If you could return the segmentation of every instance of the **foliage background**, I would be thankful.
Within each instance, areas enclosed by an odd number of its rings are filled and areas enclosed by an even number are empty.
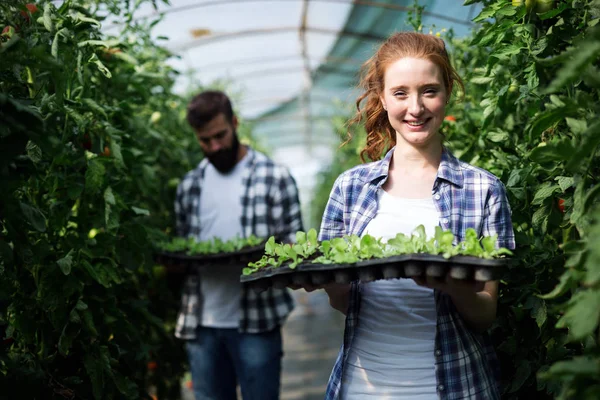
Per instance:
[[[177,73],[164,63],[170,54],[149,38],[153,23],[141,24],[130,19],[136,4],[123,0],[67,1],[57,10],[50,1],[39,1],[36,14],[28,14],[23,0],[0,3],[0,25],[14,27],[0,38],[0,259],[0,399],[19,392],[20,398],[145,398],[148,386],[155,386],[161,399],[179,396],[179,379],[184,371],[184,352],[171,333],[178,304],[176,283],[164,278],[162,271],[153,265],[150,249],[151,238],[170,232],[174,191],[180,177],[201,159],[195,141],[182,116],[188,99],[171,92]],[[600,232],[598,200],[600,125],[599,0],[555,0],[547,13],[503,0],[484,0],[478,26],[466,41],[447,36],[456,65],[467,84],[465,100],[451,104],[449,111],[456,119],[444,124],[448,145],[460,158],[494,172],[507,185],[518,243],[516,265],[502,285],[498,322],[492,331],[503,364],[505,398],[560,398],[595,399],[600,397],[600,356],[598,348],[600,309]],[[315,203],[324,206],[335,176],[359,162],[358,153],[365,135],[356,127],[354,140],[337,152],[331,168],[323,172]],[[117,36],[105,37],[99,31],[101,8],[129,22]],[[333,122],[343,136],[346,115]],[[320,210],[312,218],[320,220]]]
[[[139,1],[65,1],[58,9],[49,1],[37,2],[38,12],[28,14],[24,1],[0,2],[0,25],[15,28],[2,36],[0,47],[0,206],[0,399],[18,393],[20,398],[132,398],[147,398],[147,389],[152,386],[160,398],[178,398],[185,365],[182,343],[173,337],[173,324],[179,304],[177,283],[165,278],[163,271],[152,263],[150,239],[168,232],[173,223],[172,206],[178,179],[201,159],[199,149],[184,117],[186,98],[171,93],[177,73],[164,63],[171,55],[149,37],[154,21],[143,25],[130,19]],[[98,29],[107,11],[127,22],[120,34],[108,38]]]
[[[491,331],[502,363],[504,399],[547,398],[570,399],[600,399],[600,354],[598,349],[600,309],[600,226],[599,192],[600,162],[598,155],[600,140],[600,1],[530,1],[531,9],[523,3],[505,0],[469,1],[464,4],[483,3],[483,11],[475,20],[478,24],[469,38],[458,40],[450,32],[443,37],[451,49],[454,64],[466,84],[464,101],[452,101],[442,129],[446,136],[446,145],[462,160],[484,168],[499,176],[507,187],[517,242],[517,263],[502,283],[497,322]],[[318,225],[333,183],[339,173],[359,163],[358,155],[365,133],[354,126],[353,140],[336,153],[332,166],[321,173],[321,181],[315,195],[314,222]],[[344,117],[334,123],[342,137],[346,132]],[[415,29],[422,29],[418,11],[410,20]]]

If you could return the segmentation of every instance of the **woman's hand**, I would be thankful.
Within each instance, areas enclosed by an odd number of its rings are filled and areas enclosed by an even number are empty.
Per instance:
[[[493,323],[496,316],[498,289],[498,284],[496,281],[484,282],[478,282],[457,280],[448,276],[444,279],[438,279],[429,277],[425,278],[413,278],[418,285],[423,286],[442,291],[448,294],[452,300],[458,312],[466,323],[473,329],[478,332],[482,332],[488,329]]]

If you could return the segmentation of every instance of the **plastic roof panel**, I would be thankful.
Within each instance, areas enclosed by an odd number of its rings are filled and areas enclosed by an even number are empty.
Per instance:
[[[241,97],[234,105],[241,116],[254,121],[256,135],[273,147],[302,146],[311,151],[320,146],[326,146],[338,140],[332,133],[330,118],[348,110],[354,102],[360,66],[371,55],[378,44],[392,32],[413,29],[407,22],[412,0],[171,0],[169,6],[158,2],[159,10],[155,11],[149,3],[144,5],[137,18],[155,17],[163,12],[163,19],[155,27],[155,36],[169,36],[166,46],[181,58],[171,60],[172,65],[183,73],[175,90],[184,91],[199,84],[207,85],[215,81],[226,81],[233,92],[241,93]],[[419,4],[424,5],[423,24],[425,32],[452,28],[458,36],[465,35],[471,27],[470,20],[478,10],[473,6],[462,6],[463,0],[421,0]],[[194,37],[193,30],[198,30],[202,34]]]

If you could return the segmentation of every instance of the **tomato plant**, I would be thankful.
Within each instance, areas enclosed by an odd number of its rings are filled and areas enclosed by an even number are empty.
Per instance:
[[[20,1],[0,2],[0,20],[3,25],[21,27],[2,34],[0,46],[0,189],[3,194],[0,204],[0,385],[3,393],[19,393],[19,398],[147,398],[147,387],[155,386],[160,399],[178,398],[186,360],[181,342],[172,336],[179,298],[163,275],[155,274],[152,253],[153,238],[169,234],[173,221],[172,208],[177,180],[201,159],[196,141],[184,118],[186,99],[171,92],[177,74],[165,63],[170,54],[150,38],[151,22],[133,23],[114,36],[102,35],[100,9],[127,20],[140,2],[112,0],[66,1],[57,6],[52,1],[39,1],[35,8]],[[156,373],[147,373],[148,361],[157,362]],[[22,11],[34,17],[24,25]],[[112,57],[104,60],[105,49],[110,49]],[[151,117],[160,112],[160,120]]]

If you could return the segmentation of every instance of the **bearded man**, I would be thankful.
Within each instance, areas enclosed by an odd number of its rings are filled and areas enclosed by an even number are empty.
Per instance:
[[[283,240],[294,240],[296,232],[303,229],[297,186],[289,171],[258,151],[240,143],[237,133],[238,120],[233,111],[230,99],[221,91],[205,91],[192,98],[187,111],[187,120],[193,129],[205,157],[194,170],[188,172],[178,186],[175,204],[177,234],[182,237],[192,237],[201,241],[219,238],[224,241],[237,237],[247,237],[252,234],[264,238],[274,235]],[[213,265],[189,274],[184,283],[181,308],[176,327],[176,337],[186,340],[194,393],[197,400],[225,400],[236,399],[236,387],[239,383],[243,399],[279,399],[282,349],[281,327],[293,307],[293,301],[287,289],[270,289],[258,294],[241,286],[239,278],[243,266]]]

